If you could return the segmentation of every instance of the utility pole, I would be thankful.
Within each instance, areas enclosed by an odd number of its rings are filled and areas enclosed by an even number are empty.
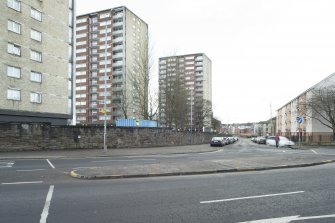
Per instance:
[[[108,21],[106,21],[105,28],[105,61],[104,70],[105,68],[104,77],[104,106],[103,110],[104,116],[104,132],[103,134],[104,138],[103,143],[104,143],[103,147],[103,151],[106,152],[107,152],[106,138],[107,132],[107,122],[106,118],[107,108],[106,104],[107,84],[107,50],[108,46],[107,44],[107,40],[108,26],[107,28]]]
[[[193,110],[192,106],[193,108],[192,104],[193,98],[192,100],[193,94],[193,90],[194,89],[190,88],[190,113],[191,111],[190,118],[190,128],[191,132],[190,139],[191,145],[192,143],[192,134],[193,118]]]

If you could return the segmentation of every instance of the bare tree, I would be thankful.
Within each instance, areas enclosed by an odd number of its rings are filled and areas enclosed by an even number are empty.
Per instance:
[[[157,116],[158,110],[158,92],[154,88],[154,80],[155,82],[154,75],[152,69],[154,64],[153,55],[153,47],[149,45],[150,37],[143,37],[140,42],[139,50],[133,61],[133,66],[128,69],[127,73],[128,73],[132,88],[132,103],[139,109],[138,114],[141,118],[153,120]]]
[[[185,88],[181,82],[179,76],[171,76],[167,75],[166,85],[161,91],[161,114],[163,113],[165,114],[164,121],[166,126],[171,128],[174,127],[180,129],[186,128],[187,122],[187,93]]]
[[[156,120],[158,115],[159,104],[158,97],[158,93],[157,89],[151,88],[149,86],[148,103],[148,119],[151,120]]]
[[[206,100],[202,98],[198,99],[195,99],[194,110],[194,127],[198,129],[201,129],[206,126],[210,127],[212,116],[212,103],[208,100]]]
[[[212,129],[217,132],[220,132],[221,130],[222,125],[221,121],[214,117],[212,117]]]
[[[305,111],[305,115],[320,122],[323,125],[329,128],[333,131],[333,141],[335,141],[335,84],[326,87],[313,89],[310,93],[310,97],[307,97],[306,102],[302,105],[306,108]]]

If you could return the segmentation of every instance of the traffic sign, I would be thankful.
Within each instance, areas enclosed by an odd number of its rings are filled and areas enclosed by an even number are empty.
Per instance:
[[[297,121],[300,125],[302,123],[302,119],[299,115],[297,118]]]

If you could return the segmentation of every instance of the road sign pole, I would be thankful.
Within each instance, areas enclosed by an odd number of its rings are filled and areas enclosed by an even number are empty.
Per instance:
[[[302,118],[299,116],[297,117],[298,127],[299,141],[299,150],[301,147],[301,133],[300,126],[302,122]]]
[[[299,149],[301,149],[301,140],[300,127],[300,122],[299,124],[299,128],[298,126],[299,130],[298,132],[299,136]]]

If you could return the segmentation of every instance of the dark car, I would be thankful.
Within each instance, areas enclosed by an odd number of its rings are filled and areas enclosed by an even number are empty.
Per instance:
[[[224,137],[213,137],[211,141],[210,146],[219,146],[221,147],[225,145],[226,143]]]
[[[257,137],[256,140],[257,143],[260,144],[266,144],[266,138],[264,137]]]

